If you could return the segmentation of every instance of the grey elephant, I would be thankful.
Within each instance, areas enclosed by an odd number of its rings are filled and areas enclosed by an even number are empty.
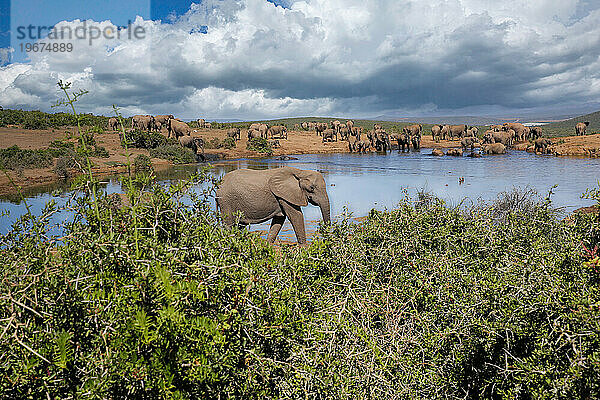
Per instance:
[[[355,136],[350,136],[347,138],[349,151],[351,153],[356,152],[358,151],[358,147],[357,145],[360,140],[360,139]]]
[[[443,127],[444,126],[438,125],[433,125],[431,129],[432,137],[435,142],[439,142],[441,140],[442,136],[441,132]]]
[[[184,122],[177,119],[170,119],[168,127],[168,138],[175,137],[173,138],[178,138],[181,136],[190,136],[192,131],[190,127]]]
[[[255,170],[241,169],[227,173],[224,177],[216,193],[217,206],[222,214],[226,225],[233,226],[236,222],[236,217],[240,216],[239,225],[259,224],[272,219],[267,241],[273,243],[286,219],[290,220],[296,235],[297,240],[300,245],[306,244],[306,237],[303,213],[301,207],[311,204],[320,207],[323,219],[326,223],[330,221],[330,206],[324,178],[319,172],[303,170],[287,167],[264,170]]]
[[[118,118],[111,117],[113,118],[109,118],[108,123],[108,129],[113,131],[117,131],[118,130],[119,122],[117,119]]]
[[[149,131],[153,130],[155,125],[154,121],[154,117],[150,115],[136,115],[132,117],[132,129],[136,129],[136,128],[142,131]]]
[[[479,143],[479,139],[476,137],[466,137],[461,140],[461,146],[464,152],[465,151],[469,148],[473,151],[475,146],[475,144]]]
[[[421,135],[419,134],[420,135],[415,135],[411,137],[411,142],[413,146],[413,150],[419,150],[421,146]]]
[[[337,132],[333,129],[326,129],[322,134],[322,141],[323,143],[328,142],[333,142],[335,138],[336,143],[337,141]]]
[[[536,140],[543,137],[543,134],[542,127],[531,127],[530,129],[531,139]]]
[[[552,141],[546,138],[540,138],[535,140],[534,144],[535,152],[539,152],[542,154],[547,154],[550,152],[549,151],[548,147],[552,145]]]
[[[171,114],[167,115],[160,115],[154,116],[155,128],[156,130],[160,132],[163,126],[164,127],[168,129],[169,122],[170,120],[176,118]]]
[[[269,128],[268,132],[269,132],[272,139],[278,138],[281,139],[287,139],[287,129],[285,126],[281,125],[277,125]]]
[[[587,128],[590,124],[590,122],[586,122],[588,121],[581,123],[577,123],[575,127],[577,137],[578,136],[585,136],[587,133]]]
[[[505,154],[506,152],[506,147],[504,144],[500,143],[495,143],[491,144],[487,144],[483,145],[481,151],[485,154]]]
[[[199,138],[195,138],[191,136],[179,136],[178,140],[181,146],[191,149],[196,155],[198,152],[198,150],[202,150],[202,153],[204,153],[204,142],[203,140]]]
[[[240,128],[232,128],[228,130],[227,131],[227,137],[233,138],[235,140],[241,140],[241,132]]]
[[[404,133],[399,133],[394,135],[398,145],[398,150],[404,152],[406,147],[406,150],[410,151],[410,137],[408,134]]]

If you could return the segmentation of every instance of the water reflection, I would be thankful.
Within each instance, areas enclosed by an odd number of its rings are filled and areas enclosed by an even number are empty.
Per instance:
[[[287,166],[303,169],[319,170],[324,174],[331,202],[332,216],[340,215],[346,209],[355,216],[364,216],[373,208],[381,209],[394,207],[408,193],[413,194],[420,189],[426,189],[455,206],[465,199],[472,201],[493,199],[501,192],[517,187],[531,187],[544,196],[554,185],[558,185],[552,198],[556,206],[564,207],[566,211],[593,204],[590,200],[581,199],[580,195],[588,188],[596,186],[600,175],[600,159],[564,158],[534,155],[515,151],[505,155],[480,158],[454,157],[434,157],[427,155],[428,149],[422,153],[356,154],[334,154],[298,155],[296,160],[283,161],[272,159],[244,159],[214,163],[212,173],[218,177],[238,168],[265,169]],[[47,201],[54,198],[59,205],[65,204],[70,195],[67,184],[63,183],[27,193],[28,201],[34,213],[39,213]],[[165,183],[187,178],[203,166],[181,166],[157,172],[158,180]],[[0,232],[6,232],[13,221],[25,212],[25,207],[12,199],[0,202],[0,210],[8,209],[11,216],[0,218]],[[104,188],[108,193],[123,192],[117,178],[107,178]],[[318,221],[321,217],[318,207],[304,207],[305,220]],[[284,237],[294,235],[288,222],[280,234]],[[268,230],[268,223],[252,227],[256,230]],[[56,217],[57,223],[69,219],[68,214]],[[464,177],[464,184],[459,184],[459,177]],[[54,191],[58,196],[50,195]]]

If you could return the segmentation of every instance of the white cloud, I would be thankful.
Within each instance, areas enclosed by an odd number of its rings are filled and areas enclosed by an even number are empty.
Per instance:
[[[120,104],[124,112],[175,113],[184,118],[195,118],[200,114],[209,118],[263,118],[299,115],[374,115],[389,110],[414,110],[457,109],[496,106],[500,109],[526,108],[596,100],[599,85],[600,10],[592,10],[579,20],[574,19],[581,5],[577,1],[511,0],[492,2],[485,0],[312,0],[288,2],[289,8],[278,7],[265,0],[203,0],[171,25],[136,19],[147,33],[147,40],[97,40],[92,46],[76,41],[73,53],[32,54],[30,65],[13,64],[0,70],[0,101],[3,106],[47,109],[57,96],[55,84],[58,79],[73,81],[75,86],[90,90],[91,94],[83,98],[81,105],[86,111],[109,113],[111,104]],[[75,26],[82,21],[62,22],[62,26]],[[109,20],[95,24],[103,28],[109,25]],[[208,26],[208,33],[202,33],[202,26]]]

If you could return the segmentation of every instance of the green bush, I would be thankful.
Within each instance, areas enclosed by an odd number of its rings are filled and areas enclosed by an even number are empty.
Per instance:
[[[253,151],[268,155],[272,155],[273,151],[270,145],[266,139],[262,138],[252,138],[247,144],[247,149]]]
[[[245,229],[225,229],[210,208],[215,182],[204,179],[164,187],[146,182],[146,191],[128,193],[130,207],[103,195],[98,201],[98,215],[88,194],[76,202],[76,215],[60,239],[50,237],[48,222],[56,210],[51,203],[38,218],[26,213],[0,241],[3,267],[0,271],[0,397],[5,398],[319,398],[440,398],[600,398],[600,270],[588,245],[593,242],[589,216],[562,222],[549,203],[510,193],[497,203],[468,210],[450,208],[432,196],[422,195],[414,201],[407,199],[390,212],[372,211],[363,223],[346,220],[322,227],[308,249],[283,247],[277,251]],[[182,196],[192,187],[204,189],[190,201]]]
[[[192,150],[188,148],[183,147],[178,144],[168,144],[153,148],[150,151],[150,156],[154,158],[160,158],[168,160],[175,164],[186,164],[193,163],[197,162],[196,154]]]
[[[228,149],[232,149],[236,148],[236,140],[230,137],[226,137],[222,142],[222,144],[223,148]]]
[[[11,170],[19,170],[35,168],[43,168],[51,166],[54,155],[52,151],[46,149],[36,150],[22,149],[15,145],[8,148],[0,149],[0,168]]]
[[[138,154],[134,160],[134,170],[136,173],[139,172],[146,172],[151,171],[153,170],[153,166],[151,160],[149,156],[142,154]]]
[[[39,111],[29,111],[5,109],[0,112],[0,126],[15,125],[19,125],[25,129],[40,129],[57,128],[65,126],[77,126],[77,120],[74,115],[62,112],[52,114]],[[81,126],[89,126],[93,129],[107,125],[108,117],[101,116],[97,116],[90,114],[80,114],[81,122]],[[130,119],[126,120],[130,123]]]
[[[89,127],[87,130],[87,132],[89,132],[93,134],[104,134],[105,132],[103,128],[101,126],[95,125],[96,126]]]
[[[152,133],[143,132],[135,130],[136,131],[128,132],[126,134],[127,142],[127,146],[131,148],[152,149],[169,144],[173,144],[177,141],[167,139],[166,137],[161,134],[156,132]],[[125,147],[124,139],[122,133],[120,134],[121,140],[121,145]]]
[[[204,145],[205,149],[219,149],[223,147],[223,143],[219,140],[221,139],[215,137],[209,140],[206,140]]]
[[[94,157],[105,158],[109,158],[110,156],[109,152],[104,147],[99,145],[95,145],[94,148],[93,155]]]

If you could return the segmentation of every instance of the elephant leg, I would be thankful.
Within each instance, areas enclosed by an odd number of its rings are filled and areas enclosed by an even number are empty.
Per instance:
[[[270,243],[274,243],[274,242],[280,231],[285,221],[286,216],[275,216],[272,220],[267,240]]]
[[[286,200],[281,200],[281,205],[284,212],[287,217],[290,221],[292,225],[295,232],[297,238],[298,244],[302,245],[306,244],[306,234],[305,230],[304,217],[300,206],[293,205],[285,201]]]

